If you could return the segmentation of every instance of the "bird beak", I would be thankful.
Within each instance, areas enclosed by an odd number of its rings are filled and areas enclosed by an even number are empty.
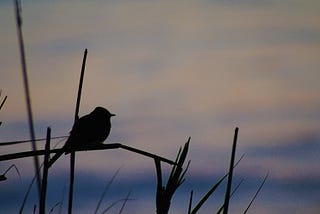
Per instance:
[[[116,114],[111,114],[111,118],[113,116],[116,116]]]

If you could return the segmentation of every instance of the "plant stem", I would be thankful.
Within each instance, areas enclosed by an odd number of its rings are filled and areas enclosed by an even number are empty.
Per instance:
[[[46,197],[47,187],[48,169],[49,169],[48,166],[50,154],[50,144],[51,130],[48,126],[47,131],[47,138],[45,146],[45,151],[43,167],[43,172],[42,185],[40,201],[40,206],[39,210],[40,214],[44,214],[45,212],[45,207]]]
[[[239,128],[237,127],[236,126],[234,137],[232,149],[231,159],[230,162],[229,171],[227,187],[226,193],[225,195],[224,210],[223,214],[227,214],[228,212],[229,202],[231,189],[232,183],[233,170],[234,166],[234,161],[235,157],[236,147],[238,132]]]
[[[82,65],[81,70],[79,85],[75,112],[74,123],[76,123],[79,118],[78,113],[79,115],[79,112],[81,96],[83,82],[85,67],[87,55],[87,49],[85,49]],[[71,214],[72,212],[73,194],[74,178],[75,160],[75,153],[73,150],[70,155],[70,181],[69,192],[69,196],[68,213]]]
[[[32,148],[33,151],[37,151],[37,147],[35,141],[35,132],[34,128],[32,111],[31,106],[31,100],[28,81],[27,70],[26,60],[25,53],[22,30],[22,18],[20,13],[21,11],[21,6],[19,1],[15,0],[16,21],[17,25],[18,37],[20,52],[21,64],[22,68],[22,72],[24,87],[26,103],[28,116],[29,131],[30,133]],[[41,177],[39,171],[39,165],[40,167],[38,156],[34,156],[34,170],[37,177],[38,197],[40,197],[41,191]]]

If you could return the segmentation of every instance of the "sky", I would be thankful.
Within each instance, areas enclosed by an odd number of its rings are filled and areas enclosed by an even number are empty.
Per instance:
[[[192,1],[186,0],[84,1],[22,1],[23,30],[33,111],[37,138],[45,137],[47,127],[51,127],[53,136],[66,136],[72,127],[81,64],[84,50],[88,48],[88,55],[79,116],[90,113],[96,106],[104,106],[117,116],[112,119],[112,131],[106,143],[117,142],[154,153],[173,160],[180,147],[191,137],[188,157],[191,161],[186,180],[173,199],[171,213],[186,213],[190,190],[195,191],[195,200],[200,198],[228,169],[234,131],[235,127],[240,127],[236,157],[245,156],[235,170],[235,183],[243,177],[244,181],[231,201],[230,213],[238,213],[244,210],[264,177],[269,172],[268,180],[251,208],[251,213],[320,213],[320,189],[320,110],[320,71],[320,49],[319,2],[311,0],[256,1],[250,0],[206,0]],[[105,207],[122,198],[131,190],[133,199],[126,206],[125,213],[149,213],[155,210],[155,194],[156,180],[153,160],[124,150],[82,152],[77,155],[75,210],[79,213],[93,212],[103,188],[118,168],[122,167],[105,203]],[[28,139],[29,135],[14,12],[13,1],[1,0],[0,5],[0,88],[2,92],[0,102],[6,94],[8,98],[0,113],[0,142]],[[0,199],[6,202],[0,207],[8,212],[16,212],[33,175],[32,158],[20,160],[0,162],[0,170],[4,171],[13,163],[19,168],[21,180],[13,170],[8,173],[8,180],[1,183]],[[48,208],[60,200],[67,185],[68,157],[62,157],[50,171]],[[224,197],[224,186],[199,212],[206,213],[216,211]],[[1,146],[1,154],[31,150],[30,144],[11,146]],[[28,203],[27,211],[31,210],[36,201],[34,192]],[[166,174],[171,168],[163,163]],[[43,148],[44,143],[40,142],[37,147]]]

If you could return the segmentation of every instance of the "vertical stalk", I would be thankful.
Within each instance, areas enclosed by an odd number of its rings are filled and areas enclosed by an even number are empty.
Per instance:
[[[69,194],[68,213],[70,214],[72,213],[73,195],[74,178],[75,162],[75,153],[73,150],[70,155],[70,179]],[[82,88],[84,75],[86,61],[87,55],[87,49],[85,49],[82,65],[81,70],[79,85],[75,112],[74,123],[76,123],[79,117],[78,115],[79,113],[80,104]]]
[[[83,60],[82,64],[80,77],[79,84],[77,99],[76,105],[75,116],[74,121],[77,121],[78,120],[78,116],[79,112],[80,104],[82,89],[84,74],[86,62],[87,54],[87,49],[85,49]]]
[[[234,166],[234,161],[235,157],[236,147],[238,132],[239,128],[237,127],[236,126],[234,137],[232,149],[231,159],[230,161],[229,172],[228,179],[227,188],[225,196],[224,209],[223,214],[227,214],[228,212],[229,202],[231,189],[232,183],[233,170]]]
[[[193,189],[190,194],[189,202],[188,209],[188,214],[191,214],[192,205],[193,195]]]
[[[70,154],[70,178],[69,195],[68,212],[68,214],[72,214],[73,197],[73,193],[74,179],[75,163],[75,153],[73,150]]]
[[[45,146],[45,151],[43,167],[43,172],[42,185],[40,201],[40,207],[39,212],[40,214],[44,214],[45,212],[45,204],[46,200],[47,184],[48,172],[49,166],[48,166],[50,154],[50,148],[51,130],[49,126],[47,129],[46,143]]]

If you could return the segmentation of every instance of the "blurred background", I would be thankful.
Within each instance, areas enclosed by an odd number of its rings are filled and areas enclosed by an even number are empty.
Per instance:
[[[246,154],[235,170],[235,184],[243,178],[244,181],[230,202],[230,213],[240,213],[246,208],[266,173],[270,172],[268,180],[248,213],[306,213],[315,214],[320,212],[320,122],[320,71],[320,2],[309,0],[302,1],[292,0],[275,1],[271,0],[214,0],[186,1],[178,0],[148,1],[144,0],[38,1],[29,0],[22,3],[23,29],[33,109],[37,138],[45,138],[47,126],[51,127],[53,136],[67,135],[72,126],[81,65],[84,49],[89,49],[80,110],[80,116],[87,114],[97,106],[104,106],[117,115],[112,120],[112,130],[107,142],[118,142],[174,159],[180,147],[191,137],[189,156],[191,163],[185,182],[173,198],[171,212],[177,214],[186,213],[190,190],[194,190],[194,201],[198,200],[228,169],[234,130],[236,126],[240,127],[236,159]],[[102,204],[102,210],[131,191],[130,199],[123,213],[155,213],[155,201],[156,179],[153,160],[124,150],[95,151],[77,154],[74,213],[93,213],[104,188],[118,168],[122,167]],[[0,90],[9,97],[0,112],[0,142],[29,139],[13,2],[2,0],[0,4]],[[14,162],[21,173],[21,180],[14,170],[7,174],[8,180],[0,183],[1,210],[5,213],[17,213],[33,175],[33,158],[0,162],[0,170],[4,172]],[[69,163],[66,155],[58,161],[50,171],[48,209],[64,199],[63,210],[67,208],[68,177]],[[224,198],[224,186],[201,208],[200,213],[212,213],[218,210]],[[1,154],[31,150],[30,144],[11,146],[1,146]],[[25,211],[30,214],[37,201],[35,185]],[[163,163],[165,178],[171,168]],[[117,213],[121,204],[113,208],[111,213]],[[39,142],[38,147],[43,148],[45,142]]]

